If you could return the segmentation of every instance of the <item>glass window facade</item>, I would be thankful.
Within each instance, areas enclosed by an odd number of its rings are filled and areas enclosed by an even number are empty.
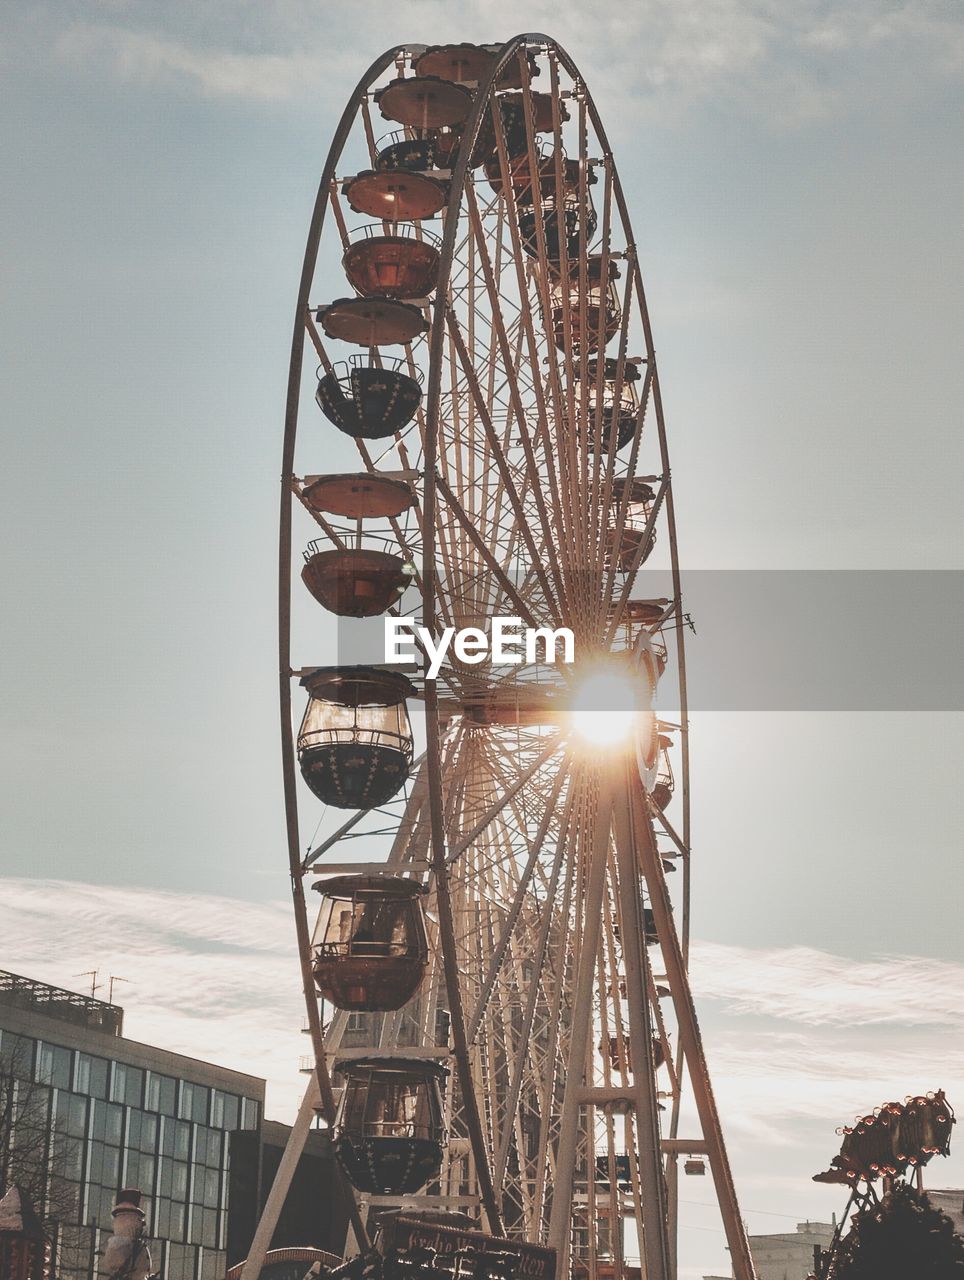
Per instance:
[[[240,1128],[244,1130],[257,1130],[260,1126],[261,1121],[260,1112],[260,1105],[257,1100],[246,1098],[241,1098],[241,1121]]]
[[[78,1052],[75,1055],[74,1083],[73,1087],[75,1091],[96,1099],[106,1099],[110,1074],[110,1063],[105,1059]]]
[[[144,1078],[145,1073],[142,1069],[120,1063],[112,1063],[110,1097],[114,1103],[126,1103],[132,1106],[140,1106],[143,1100]]]
[[[260,1128],[259,1101],[98,1056],[0,1031],[0,1060],[13,1065],[18,1084],[20,1133],[49,1133],[45,1201],[37,1210],[57,1222],[57,1280],[87,1280],[96,1273],[94,1260],[110,1229],[116,1194],[123,1185],[141,1188],[155,1268],[178,1280],[220,1280],[226,1270],[227,1198],[231,1130]]]
[[[210,1090],[206,1087],[181,1080],[180,1085],[178,1116],[184,1120],[193,1120],[198,1123],[202,1124],[207,1123],[210,1094]]]
[[[39,1041],[37,1046],[35,1079],[37,1083],[56,1087],[60,1089],[71,1088],[72,1055],[71,1051]]]
[[[238,1128],[240,1123],[240,1100],[237,1096],[214,1090],[212,1094],[211,1125],[229,1132]]]
[[[166,1116],[172,1116],[176,1115],[177,1089],[177,1080],[154,1072],[147,1072],[145,1107],[150,1110]]]

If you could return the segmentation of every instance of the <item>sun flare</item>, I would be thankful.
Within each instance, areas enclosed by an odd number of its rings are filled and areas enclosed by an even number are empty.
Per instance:
[[[628,672],[606,666],[589,671],[575,687],[569,708],[571,726],[575,734],[587,744],[598,747],[619,747],[628,740],[637,726],[639,718],[638,691],[635,683]]]

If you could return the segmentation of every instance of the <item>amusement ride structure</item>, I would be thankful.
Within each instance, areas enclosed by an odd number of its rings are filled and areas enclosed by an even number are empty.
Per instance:
[[[948,1156],[955,1117],[943,1089],[924,1095],[909,1096],[903,1102],[887,1102],[838,1130],[842,1138],[840,1152],[832,1158],[828,1169],[813,1176],[813,1182],[846,1186],[850,1193],[829,1249],[825,1251],[816,1270],[816,1280],[833,1280],[846,1272],[846,1254],[853,1241],[844,1233],[848,1225],[859,1234],[861,1221],[871,1217],[880,1222],[907,1212],[906,1192],[924,1194],[923,1171],[935,1155]],[[896,1232],[893,1243],[899,1243],[902,1232],[907,1242],[914,1241],[908,1230],[913,1224],[904,1222]]]
[[[753,1276],[688,981],[690,810],[683,613],[666,430],[636,246],[609,142],[588,89],[569,55],[546,35],[522,35],[502,45],[399,46],[381,55],[361,79],[334,134],[312,218],[296,312],[285,425],[280,550],[280,684],[288,847],[313,1065],[309,1087],[242,1275],[256,1280],[299,1154],[317,1114],[331,1130],[351,1222],[346,1256],[363,1259],[388,1222],[424,1274],[668,1279],[677,1275],[678,1174],[711,1172],[736,1280]],[[408,618],[432,638],[451,626],[468,642],[450,649],[435,680],[424,663],[356,665],[345,641],[334,666],[318,648],[325,612],[354,619]],[[513,664],[483,651],[492,619],[510,618],[540,645]],[[321,473],[339,430],[358,447],[355,470]],[[321,908],[314,928],[304,884],[318,878]],[[652,710],[662,673],[674,712]],[[566,628],[575,642],[572,662],[557,654]],[[639,592],[642,565],[664,594]]]

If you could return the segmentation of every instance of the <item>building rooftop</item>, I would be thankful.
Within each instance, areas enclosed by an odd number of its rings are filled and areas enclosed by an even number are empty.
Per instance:
[[[36,1013],[91,1030],[97,1030],[113,1036],[122,1036],[124,1011],[116,1005],[6,971],[0,970],[0,1004]]]
[[[0,1028],[13,1034],[38,1039],[71,1050],[79,1051],[231,1092],[242,1094],[263,1104],[266,1080],[245,1072],[123,1037],[122,1032],[123,1010],[118,1007],[0,970]],[[102,1009],[116,1016],[116,1020],[102,1018]]]
[[[748,1237],[751,1243],[756,1242],[764,1243],[769,1242],[799,1242],[801,1237],[832,1235],[836,1229],[836,1219],[830,1223],[808,1221],[797,1223],[794,1232],[790,1232],[750,1234]]]

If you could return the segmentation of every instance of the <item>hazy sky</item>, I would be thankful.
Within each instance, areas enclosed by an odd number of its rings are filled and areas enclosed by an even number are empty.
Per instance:
[[[0,15],[3,138],[4,560],[2,966],[63,983],[95,965],[127,977],[128,1033],[270,1076],[273,1114],[290,1111],[302,1041],[287,899],[275,704],[274,573],[281,421],[292,313],[310,205],[333,127],[354,82],[382,48],[399,41],[500,40],[526,28],[554,34],[580,62],[614,144],[642,257],[666,404],[684,568],[962,569],[961,263],[964,24],[959,3],[684,0],[638,3],[358,3],[8,0]],[[753,1231],[778,1230],[841,1205],[808,1177],[834,1150],[834,1126],[884,1098],[943,1084],[961,1107],[960,780],[964,728],[960,714],[704,713],[694,716],[694,978],[746,1216]],[[691,1208],[686,1279],[723,1266],[720,1232],[708,1211]],[[905,680],[915,661],[915,624],[896,599],[892,626],[906,630]],[[957,1156],[932,1181],[964,1185],[964,1160]],[[684,1198],[706,1201],[710,1188],[691,1179]]]

